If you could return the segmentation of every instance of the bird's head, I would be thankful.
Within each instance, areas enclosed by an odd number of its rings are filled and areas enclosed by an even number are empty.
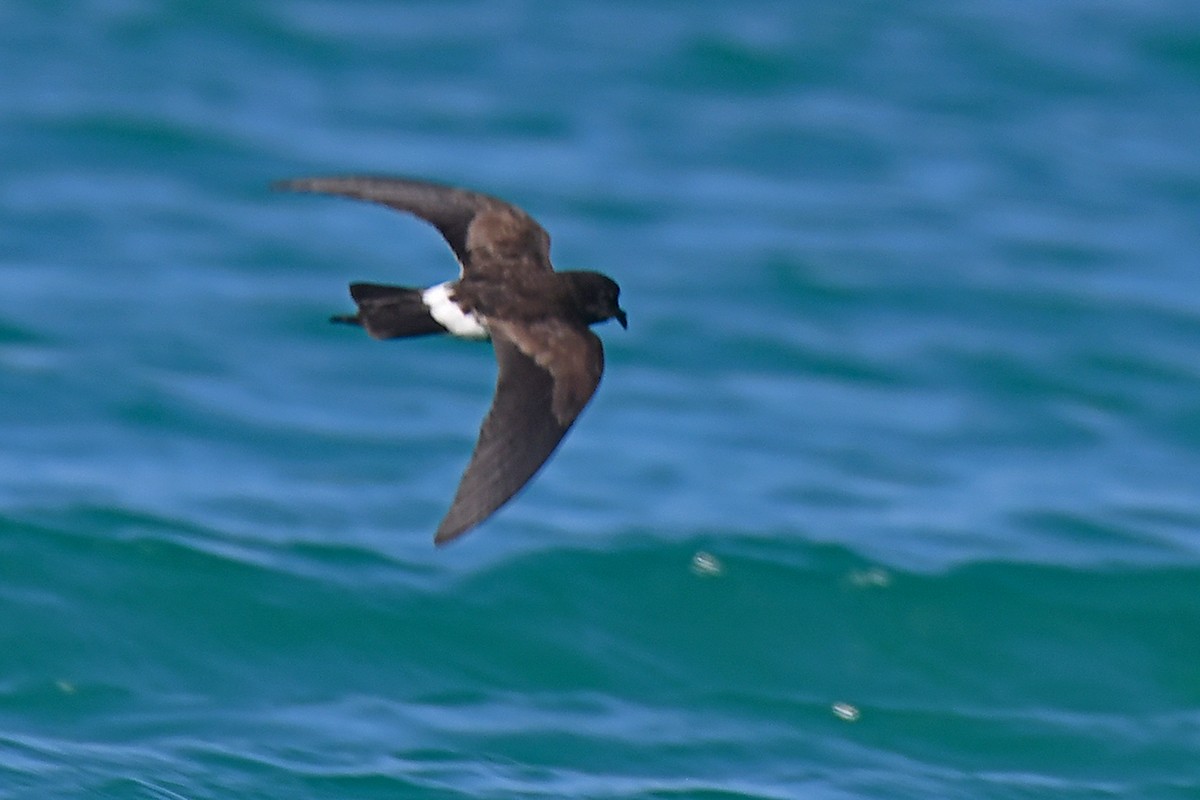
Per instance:
[[[587,271],[573,271],[560,273],[569,280],[571,286],[581,312],[589,325],[615,318],[623,328],[627,328],[627,314],[619,305],[620,288],[614,280],[600,273]]]

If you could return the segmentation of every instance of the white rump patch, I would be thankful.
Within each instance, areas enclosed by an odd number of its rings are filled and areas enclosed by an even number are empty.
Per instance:
[[[422,293],[422,300],[429,309],[430,315],[453,335],[461,338],[482,340],[489,338],[490,334],[475,314],[464,313],[450,297],[449,281],[429,288]]]

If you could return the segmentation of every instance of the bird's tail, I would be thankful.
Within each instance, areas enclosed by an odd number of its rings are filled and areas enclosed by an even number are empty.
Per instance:
[[[331,317],[331,322],[360,325],[374,338],[383,339],[399,338],[443,333],[447,330],[431,316],[429,308],[422,299],[423,291],[419,289],[364,283],[355,283],[350,286],[350,292],[359,309],[355,315],[340,315]]]

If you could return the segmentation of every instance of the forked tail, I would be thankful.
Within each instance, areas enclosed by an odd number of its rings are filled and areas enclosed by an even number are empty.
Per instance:
[[[423,290],[401,287],[363,283],[355,283],[350,285],[350,292],[359,309],[355,315],[338,315],[331,317],[331,322],[360,325],[374,338],[387,339],[446,333],[446,329],[431,316],[429,308],[423,300]]]

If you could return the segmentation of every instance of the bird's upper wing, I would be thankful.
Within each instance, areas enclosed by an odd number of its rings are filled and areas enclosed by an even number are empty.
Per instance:
[[[437,228],[450,246],[459,262],[464,274],[505,278],[504,271],[515,269],[547,271],[551,269],[549,255],[550,239],[546,231],[523,210],[489,195],[468,190],[415,179],[369,176],[329,176],[280,181],[271,185],[276,190],[339,195],[378,203],[423,219]]]
[[[603,371],[603,350],[599,338],[589,330],[553,320],[526,325],[493,320],[491,332],[499,368],[494,401],[483,422],[473,455],[464,473],[453,502],[436,533],[435,542],[440,545],[462,535],[496,511],[522,489],[548,459],[594,393]]]

